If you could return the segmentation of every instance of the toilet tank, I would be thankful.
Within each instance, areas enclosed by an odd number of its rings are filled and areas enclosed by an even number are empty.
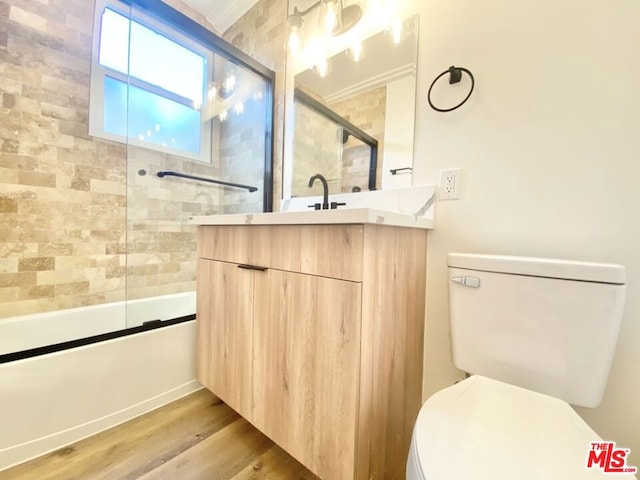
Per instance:
[[[450,253],[448,257],[449,298],[453,359],[456,366],[466,372],[489,377],[553,396],[579,406],[596,407],[602,400],[616,345],[622,316],[625,293],[625,268],[619,265],[521,257]]]

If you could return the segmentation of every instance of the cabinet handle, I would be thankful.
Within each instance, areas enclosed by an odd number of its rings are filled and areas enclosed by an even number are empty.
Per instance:
[[[239,263],[238,268],[251,270],[255,270],[263,272],[268,270],[268,267],[259,266],[247,264],[240,264]]]

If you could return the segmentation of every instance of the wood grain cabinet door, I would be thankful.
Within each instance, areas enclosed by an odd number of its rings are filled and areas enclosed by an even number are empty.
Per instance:
[[[249,419],[251,400],[251,361],[254,271],[239,269],[237,264],[209,260],[199,259],[197,277],[197,379],[207,388],[222,399],[225,403]]]
[[[265,272],[255,272],[254,308],[253,393],[251,420],[255,425],[313,472],[325,479],[348,479],[354,476],[360,352],[361,283],[270,269]]]

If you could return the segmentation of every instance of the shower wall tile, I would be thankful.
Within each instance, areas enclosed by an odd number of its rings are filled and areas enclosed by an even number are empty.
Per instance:
[[[19,301],[19,297],[20,287],[0,287],[0,312],[3,304],[7,305]]]
[[[4,317],[195,290],[195,226],[185,224],[189,216],[220,213],[226,190],[176,178],[157,178],[159,170],[176,170],[216,178],[222,175],[217,151],[207,164],[88,136],[90,66],[94,2],[83,0],[18,0],[10,5],[0,0],[0,315]],[[286,0],[264,0],[236,26],[238,32],[262,14],[257,34],[236,39],[248,53],[282,74],[284,67],[284,39],[286,35]],[[212,24],[180,0],[166,1],[212,31]],[[280,162],[282,146],[276,146],[276,162]],[[280,44],[267,45],[267,39],[275,38]],[[242,196],[234,193],[233,200],[240,203]],[[282,120],[282,107],[275,118]],[[241,137],[239,143],[252,141]]]
[[[378,140],[378,157],[376,181],[377,188],[381,188],[382,170],[382,162],[380,161],[384,147],[384,130],[386,114],[386,87],[382,86],[345,100],[329,104],[330,108],[347,120]],[[345,159],[342,175],[354,185],[368,185],[368,171],[370,159],[370,153],[368,147],[363,147],[361,143],[350,139],[345,146]]]
[[[120,265],[122,253],[106,254],[107,244],[124,243],[126,227],[126,151],[124,146],[90,138],[87,133],[89,82],[93,2],[21,0],[9,5],[0,0],[0,49],[3,53],[0,69],[0,210],[3,214],[0,218],[0,317],[54,310],[104,302],[107,294],[112,301],[124,298],[123,275],[115,282],[105,282],[107,265]]]
[[[0,274],[0,287],[4,288],[11,287],[15,287],[32,286],[36,285],[36,272],[21,272],[19,273],[4,273]]]
[[[35,271],[39,271],[54,270],[55,266],[55,257],[36,257],[34,258],[23,258],[18,261],[18,272]]]
[[[47,19],[40,16],[24,10],[16,6],[11,6],[9,10],[9,19],[16,22],[23,24],[27,26],[41,31],[46,33],[47,27]]]
[[[273,192],[274,210],[279,210],[279,202],[282,195],[282,177],[284,106],[284,96],[286,51],[285,47],[288,33],[287,18],[287,0],[260,0],[223,34],[223,38],[242,51],[274,71],[276,75],[274,87],[274,130],[272,134],[274,140],[273,161],[272,169],[274,177]],[[225,199],[225,212],[230,213],[237,213],[247,208],[242,202],[246,201],[246,197],[230,191]],[[240,142],[236,147],[228,143],[227,148],[237,148],[237,152],[247,147]],[[233,155],[234,165],[240,155]]]
[[[18,300],[27,300],[43,298],[47,298],[54,297],[56,292],[55,291],[56,287],[52,285],[38,285],[40,286],[27,287],[19,289],[19,296]]]

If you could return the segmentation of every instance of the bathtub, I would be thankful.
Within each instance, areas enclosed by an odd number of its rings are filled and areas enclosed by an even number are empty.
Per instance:
[[[195,319],[184,322],[87,345],[0,364],[0,471],[59,448],[116,425],[202,388],[195,378]],[[67,310],[43,315],[32,315],[0,321],[0,341],[5,350],[32,348],[47,343],[69,340],[70,335],[77,337],[98,335],[106,331],[135,326],[149,320],[174,318],[194,314],[195,294],[191,292],[148,299]],[[123,321],[126,310],[127,324]]]
[[[0,355],[102,334],[142,325],[145,321],[158,320],[166,320],[195,314],[195,291],[186,292],[161,296],[75,308],[37,314],[19,316],[0,319]]]

